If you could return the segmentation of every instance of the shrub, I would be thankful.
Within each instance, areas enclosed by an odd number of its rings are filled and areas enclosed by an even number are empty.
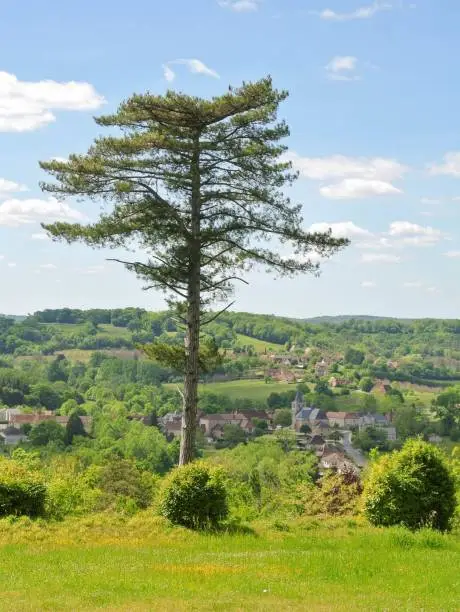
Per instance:
[[[226,490],[223,483],[220,471],[209,467],[202,463],[193,463],[175,469],[165,478],[161,489],[159,505],[160,513],[174,524],[194,529],[213,528],[217,527],[220,521],[227,517],[228,511]]]
[[[334,471],[329,471],[317,482],[315,486],[307,490],[307,496],[304,511],[308,515],[342,516],[358,514],[358,504],[362,490],[360,479],[358,474],[352,470],[348,470],[341,474]]]
[[[403,525],[411,529],[430,527],[442,530],[448,530],[455,510],[455,482],[446,460],[439,449],[420,440],[408,440],[401,450],[382,457],[373,463],[365,485],[363,501],[365,514],[372,524],[382,526]]]
[[[30,517],[36,517],[45,514],[46,488],[38,474],[32,472],[17,462],[12,460],[2,459],[0,462],[0,516],[14,515],[17,516],[26,515]]]
[[[102,468],[99,479],[99,485],[105,496],[105,500],[108,506],[115,504],[117,506],[123,505],[124,502],[119,500],[131,500],[132,507],[141,508],[146,509],[151,503],[153,498],[154,488],[154,478],[152,474],[148,472],[139,470],[133,462],[126,460],[118,460],[110,463]]]

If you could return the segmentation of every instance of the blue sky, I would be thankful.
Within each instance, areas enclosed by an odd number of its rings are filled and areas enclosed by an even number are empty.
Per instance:
[[[141,291],[141,283],[119,266],[106,262],[107,253],[80,246],[66,246],[44,239],[39,221],[95,217],[98,206],[82,203],[50,201],[37,185],[44,178],[37,161],[84,151],[100,131],[91,117],[111,110],[134,91],[164,92],[169,86],[195,95],[210,96],[226,91],[227,86],[271,74],[277,87],[290,90],[290,97],[280,111],[291,127],[290,155],[301,176],[291,195],[304,205],[305,227],[328,228],[352,239],[352,247],[324,264],[320,279],[306,276],[288,281],[274,280],[264,273],[251,273],[249,286],[237,287],[235,309],[303,317],[325,314],[371,314],[413,317],[459,317],[460,288],[457,282],[460,259],[460,145],[458,123],[460,96],[458,71],[460,4],[454,0],[377,1],[367,0],[156,0],[58,2],[50,0],[27,4],[0,0],[0,312],[25,313],[48,307],[114,307],[134,305],[154,310],[164,306],[160,293]]]

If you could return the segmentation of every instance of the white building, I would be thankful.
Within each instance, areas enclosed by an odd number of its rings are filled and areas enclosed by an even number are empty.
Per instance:
[[[27,440],[27,436],[20,430],[13,427],[9,427],[4,430],[0,431],[0,438],[6,446],[15,446],[20,443]]]

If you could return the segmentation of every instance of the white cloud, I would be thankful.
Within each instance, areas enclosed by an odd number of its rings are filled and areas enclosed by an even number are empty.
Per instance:
[[[403,287],[406,288],[414,288],[412,289],[422,288],[423,284],[422,282],[418,281],[410,281],[403,283]]]
[[[57,269],[57,266],[51,263],[46,263],[48,264],[43,264],[39,266],[41,270],[42,269],[49,270],[53,270]]]
[[[359,76],[355,74],[357,66],[357,58],[353,56],[336,56],[325,67],[327,73],[327,77],[331,80],[346,81],[354,81],[359,80]]]
[[[221,7],[230,9],[236,12],[252,12],[257,11],[260,5],[261,0],[221,0],[218,2]]]
[[[402,190],[387,182],[379,180],[355,179],[345,179],[339,183],[320,187],[320,194],[324,197],[330,199],[359,199],[377,196],[397,195],[402,193]]]
[[[362,255],[361,261],[364,263],[398,263],[402,260],[399,256],[387,254],[366,253]]]
[[[373,250],[380,250],[389,248],[393,248],[394,244],[387,238],[383,237],[379,237],[363,242],[356,243],[353,245],[360,249]]]
[[[447,175],[456,177],[460,177],[460,152],[450,152],[445,155],[443,159],[444,163],[440,165],[433,164],[429,168],[429,172],[433,175]]]
[[[379,12],[392,9],[392,4],[377,1],[370,5],[361,7],[349,13],[339,13],[331,9],[326,9],[316,13],[321,19],[331,21],[345,21],[369,19],[376,15]]]
[[[44,241],[49,240],[49,236],[46,233],[42,232],[37,232],[39,233],[34,233],[31,235],[31,239],[33,240],[37,240]]]
[[[175,74],[173,70],[166,64],[164,64],[163,67],[164,77],[167,82],[172,82],[175,78]]]
[[[8,196],[13,193],[28,191],[27,187],[26,187],[15,182],[0,178],[0,197]],[[1,114],[1,109],[0,112]]]
[[[51,197],[45,200],[39,199],[9,199],[0,204],[0,226],[16,227],[23,224],[27,224],[39,221],[50,221],[54,220],[69,221],[82,221],[85,217],[78,211],[72,208],[67,204]]]
[[[445,253],[445,256],[451,258],[460,258],[460,250],[452,250]]]
[[[430,246],[440,241],[443,236],[441,231],[429,226],[422,226],[406,221],[396,221],[390,224],[389,235],[402,239],[403,244],[406,244],[416,246]]]
[[[433,286],[426,288],[427,293],[436,294],[440,293],[439,289],[437,287]]]
[[[58,82],[50,80],[35,81],[19,81],[15,75],[5,72],[0,72],[0,132],[21,132],[35,130],[56,120],[53,111],[65,110],[76,111],[93,110],[98,108],[105,103],[104,97],[99,94],[91,84],[84,82]]]
[[[0,255],[0,261],[5,259],[5,256],[4,255]]]
[[[371,233],[367,230],[356,225],[350,221],[331,223],[324,222],[316,223],[311,225],[308,230],[311,233],[323,233],[331,230],[333,236],[339,238],[345,238],[366,237],[371,236]]]
[[[314,158],[302,157],[294,152],[289,152],[285,157],[294,163],[293,164],[303,177],[318,180],[356,178],[372,180],[392,181],[402,178],[408,170],[408,168],[395,160],[382,158],[356,158],[339,155],[335,155],[327,157]]]
[[[14,262],[10,262],[7,265],[9,266],[7,267],[14,268],[18,265]]]
[[[191,73],[197,74],[201,74],[215,78],[219,79],[220,75],[214,70],[205,65],[201,60],[195,59],[178,59],[169,61],[163,65],[163,70],[165,79],[169,82],[171,82],[175,79],[176,75],[170,65],[185,65]]]
[[[394,187],[393,182],[402,178],[409,169],[398,161],[384,158],[356,158],[339,155],[318,158],[302,157],[293,151],[285,155],[285,159],[292,162],[294,168],[299,171],[302,177],[317,181],[336,180],[335,183],[321,186],[320,192],[323,197],[334,199],[356,199],[380,195],[394,195],[402,193],[401,189]]]
[[[364,281],[361,283],[361,287],[366,288],[374,288],[378,285],[373,281]]]

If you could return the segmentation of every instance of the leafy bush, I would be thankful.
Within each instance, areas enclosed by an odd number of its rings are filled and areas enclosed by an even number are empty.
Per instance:
[[[215,528],[228,515],[227,494],[222,479],[220,471],[209,467],[202,463],[194,463],[174,469],[165,479],[160,494],[159,508],[161,514],[175,524],[194,529]]]
[[[439,449],[420,440],[408,440],[400,451],[384,456],[373,463],[364,490],[364,512],[372,524],[384,526],[395,525],[403,525],[411,529],[430,527],[442,530],[448,530],[455,511],[455,481],[445,458]]]
[[[46,487],[38,474],[28,470],[24,466],[13,460],[0,459],[0,516],[14,515],[17,516],[26,515],[30,517],[42,516],[45,512],[46,492]]]
[[[359,499],[362,492],[362,488],[359,476],[355,471],[350,469],[341,474],[334,471],[329,471],[318,481],[314,487],[307,488],[306,493],[307,493],[304,511],[308,515],[343,516],[356,514],[358,510]]]
[[[240,445],[230,450],[225,450],[213,455],[212,461],[223,469],[231,517],[243,521],[251,521],[262,516],[272,516],[276,514],[279,518],[298,514],[302,512],[303,504],[303,487],[310,487],[317,478],[317,458],[310,452],[292,450],[290,442],[293,432],[282,430],[278,434],[261,437],[244,445]]]
[[[106,504],[109,508],[115,501],[117,506],[123,503],[119,500],[130,500],[133,502],[132,507],[136,509],[142,508],[146,508],[152,503],[155,482],[154,477],[151,473],[144,471],[140,471],[133,462],[125,460],[119,460],[110,463],[102,468],[100,474],[98,484],[104,494]]]

